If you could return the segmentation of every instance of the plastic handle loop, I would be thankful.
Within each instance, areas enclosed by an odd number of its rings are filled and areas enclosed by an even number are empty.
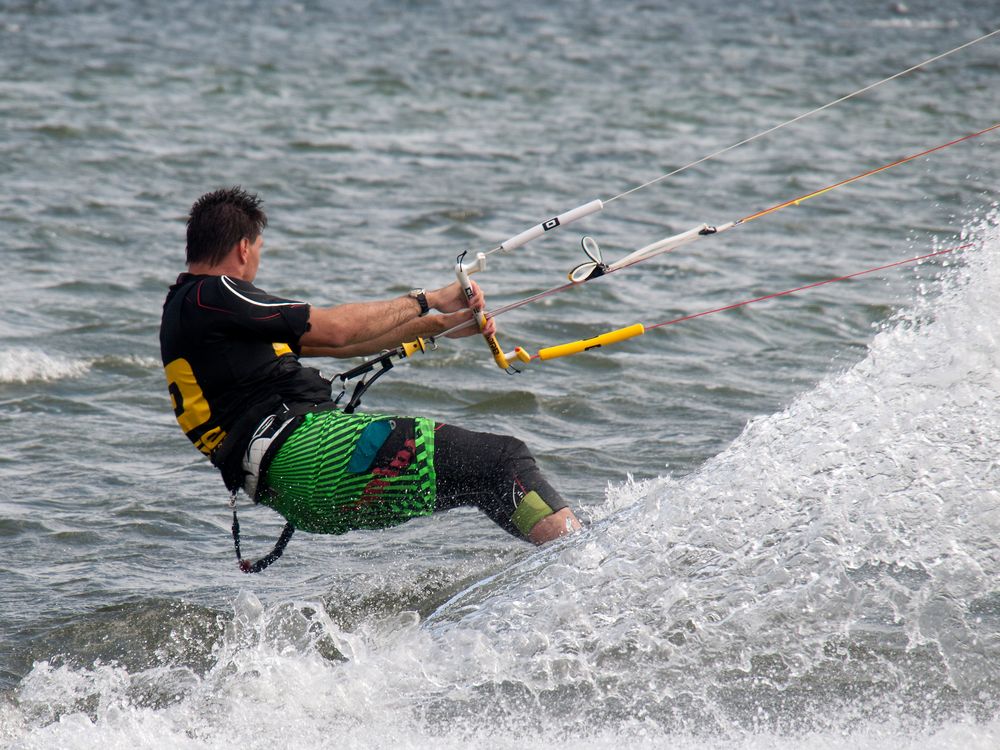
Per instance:
[[[581,241],[582,249],[589,260],[577,266],[569,272],[568,279],[575,284],[579,284],[602,275],[608,270],[608,266],[603,262],[602,252],[596,240],[589,236],[584,236]]]

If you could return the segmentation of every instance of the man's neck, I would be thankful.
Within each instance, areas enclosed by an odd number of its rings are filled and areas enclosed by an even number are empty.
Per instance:
[[[193,275],[200,275],[227,276],[233,278],[242,279],[241,269],[231,264],[219,264],[193,263],[188,265],[187,272]]]

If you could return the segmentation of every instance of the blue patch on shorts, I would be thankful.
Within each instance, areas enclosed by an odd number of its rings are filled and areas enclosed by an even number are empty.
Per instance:
[[[368,471],[375,459],[376,455],[393,429],[392,420],[381,420],[372,422],[363,429],[359,437],[352,455],[346,469],[348,473],[360,474]]]

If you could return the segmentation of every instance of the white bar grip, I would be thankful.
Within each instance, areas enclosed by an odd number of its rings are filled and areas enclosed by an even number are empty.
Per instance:
[[[499,248],[503,253],[520,247],[552,230],[580,219],[602,210],[604,205],[600,199],[596,199],[590,202],[572,209],[539,224],[512,237],[500,244]]]
[[[455,272],[460,285],[462,288],[467,300],[471,304],[471,300],[474,294],[469,274],[476,271],[482,270],[481,264],[484,266],[485,256],[480,253],[476,264],[466,265],[460,262],[456,266]],[[485,326],[487,321],[485,311],[481,308],[472,308],[476,320],[481,331]]]

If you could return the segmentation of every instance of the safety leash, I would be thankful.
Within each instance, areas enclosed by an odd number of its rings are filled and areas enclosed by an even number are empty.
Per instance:
[[[234,491],[230,501],[233,513],[232,530],[236,556],[240,570],[245,573],[258,573],[265,569],[281,557],[296,528],[290,522],[286,523],[276,543],[270,553],[254,562],[244,559],[241,554],[240,527],[236,509],[236,495]]]

